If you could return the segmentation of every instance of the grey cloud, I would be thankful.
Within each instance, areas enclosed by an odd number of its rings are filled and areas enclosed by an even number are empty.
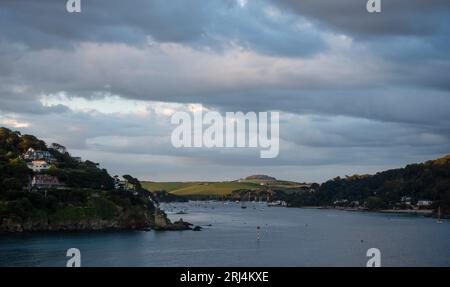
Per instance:
[[[364,11],[366,0],[320,1],[251,1],[242,9],[233,1],[137,1],[133,2],[97,0],[83,1],[83,14],[71,15],[64,11],[64,1],[21,1],[3,0],[0,4],[0,118],[13,116],[32,125],[22,131],[66,145],[77,153],[99,162],[116,173],[130,172],[147,179],[174,180],[225,178],[234,179],[252,173],[267,173],[286,179],[324,180],[340,173],[371,172],[436,157],[449,152],[450,134],[450,103],[448,1],[406,1],[401,0],[383,1],[383,14],[369,15]],[[123,98],[185,103],[200,103],[223,111],[253,111],[280,110],[283,115],[290,114],[293,118],[283,119],[281,130],[282,144],[279,158],[270,161],[258,159],[259,150],[236,150],[174,149],[169,142],[171,127],[153,115],[147,116],[73,112],[63,105],[46,107],[39,102],[41,95],[64,92],[70,97],[100,98],[105,94],[114,94]],[[268,17],[265,10],[270,4],[281,9],[281,14],[273,18]]]
[[[293,20],[279,23],[267,20],[263,8],[268,5],[266,0],[250,1],[244,9],[240,8],[236,1],[205,1],[199,0],[189,1],[137,0],[130,3],[123,1],[99,0],[85,1],[82,5],[82,13],[73,15],[65,12],[65,2],[56,0],[26,1],[15,1],[7,0],[0,3],[2,16],[0,20],[0,31],[3,39],[24,44],[33,49],[39,49],[53,47],[68,48],[76,46],[80,42],[117,42],[140,46],[145,45],[150,41],[183,43],[200,48],[205,46],[221,50],[230,42],[236,42],[245,47],[269,54],[308,55],[324,50],[325,46],[320,36],[311,32],[290,28]]]
[[[309,17],[333,29],[361,37],[367,37],[389,35],[427,35],[439,32],[441,30],[446,28],[450,11],[450,3],[445,0],[430,0],[426,1],[418,0],[400,0],[382,1],[382,13],[377,13],[369,14],[366,9],[367,0],[304,0],[300,1],[292,0],[275,0],[273,3],[304,16]]]
[[[281,134],[280,153],[279,157],[271,160],[259,159],[259,149],[176,149],[171,146],[169,137],[173,127],[169,117],[160,118],[152,113],[145,117],[130,115],[126,116],[114,114],[84,113],[69,111],[61,114],[43,114],[38,117],[31,115],[22,115],[20,120],[31,123],[31,127],[22,129],[22,132],[34,134],[49,142],[58,142],[67,146],[72,153],[99,162],[113,173],[122,173],[129,172],[149,180],[181,180],[232,179],[256,172],[263,171],[285,179],[324,180],[341,172],[370,172],[436,157],[448,151],[448,146],[450,141],[449,130],[402,124],[388,124],[364,119],[335,117],[284,115],[280,128]],[[337,173],[336,166],[342,167]],[[170,171],[170,179],[166,173]]]
[[[174,102],[198,102],[225,110],[265,110],[276,109],[294,113],[342,115],[388,121],[412,123],[448,124],[450,104],[448,90],[448,73],[444,72],[450,63],[439,61],[418,67],[379,62],[369,56],[364,63],[364,54],[344,55],[332,56],[298,64],[285,60],[283,65],[273,65],[281,60],[270,58],[259,58],[256,54],[254,59],[243,62],[220,54],[199,52],[177,48],[167,50],[157,48],[139,49],[118,45],[103,46],[87,45],[70,54],[59,50],[34,51],[26,54],[15,62],[13,73],[3,81],[19,85],[25,84],[30,90],[19,96],[33,100],[41,94],[50,94],[65,91],[71,96],[84,96],[88,98],[100,91],[116,94],[128,98]],[[12,102],[17,99],[17,95],[11,97],[6,87],[1,96],[7,101]],[[302,70],[297,68],[308,64],[311,69]],[[53,63],[65,62],[62,66]],[[193,60],[196,66],[190,66]]]

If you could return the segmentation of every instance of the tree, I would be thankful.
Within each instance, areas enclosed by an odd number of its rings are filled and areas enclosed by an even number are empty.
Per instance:
[[[366,207],[370,210],[378,210],[383,208],[384,207],[384,203],[382,199],[378,197],[372,196],[370,197],[368,197],[366,201]]]
[[[52,149],[60,153],[61,154],[65,154],[67,152],[66,147],[63,146],[57,143],[52,143],[50,147]]]
[[[137,190],[142,188],[140,181],[136,178],[135,178],[130,175],[123,175],[123,178]]]

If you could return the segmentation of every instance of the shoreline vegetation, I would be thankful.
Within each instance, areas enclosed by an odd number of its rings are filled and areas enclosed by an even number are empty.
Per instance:
[[[342,211],[361,212],[374,212],[383,213],[402,214],[419,215],[427,217],[431,217],[433,215],[434,211],[435,210],[429,209],[417,210],[403,209],[405,210],[397,209],[373,210],[372,210],[357,208],[336,207],[330,206],[305,206],[301,207],[292,207],[294,208],[311,209],[338,210]]]
[[[48,145],[43,141],[31,135],[23,135],[19,132],[0,127],[0,233],[47,232],[72,231],[125,230],[146,230],[150,229],[165,230],[190,230],[192,225],[181,222],[170,222],[165,213],[158,208],[158,203],[152,194],[142,187],[140,181],[129,175],[124,175],[121,182],[118,176],[113,177],[109,175],[106,169],[101,168],[99,164],[73,156],[62,145],[55,143]]]
[[[197,200],[264,201],[269,203],[278,202],[283,202],[285,207],[322,208],[330,208],[351,211],[376,211],[386,213],[403,213],[437,217],[450,218],[450,154],[441,158],[417,164],[410,164],[403,168],[388,170],[371,175],[354,175],[334,178],[321,184],[278,180],[266,175],[256,175],[232,181],[216,182],[142,182],[143,186],[149,190],[162,201],[174,202],[178,201]]]

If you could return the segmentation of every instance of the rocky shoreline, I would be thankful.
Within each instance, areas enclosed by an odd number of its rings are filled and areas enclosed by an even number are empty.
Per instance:
[[[45,232],[80,232],[101,231],[140,230],[147,231],[151,230],[164,231],[171,231],[192,230],[199,231],[201,228],[190,223],[186,222],[181,219],[172,223],[167,217],[165,213],[160,211],[158,215],[154,215],[150,212],[141,210],[138,216],[132,216],[132,212],[123,212],[111,219],[105,219],[93,217],[87,217],[75,219],[56,219],[48,216],[44,216],[29,218],[22,218],[14,216],[0,218],[0,234],[22,233]]]
[[[76,231],[90,231],[113,230],[137,230],[151,227],[153,223],[150,218],[143,220],[124,221],[116,220],[93,219],[77,221],[68,220],[55,222],[52,222],[46,219],[37,220],[33,219],[22,220],[15,218],[3,218],[0,223],[0,233],[12,233],[35,232],[45,232]]]
[[[159,215],[155,216],[155,223],[153,227],[154,230],[163,231],[176,231],[187,230],[200,231],[202,227],[198,226],[195,226],[191,223],[184,221],[181,217],[179,220],[172,223],[167,217],[165,214],[163,215]]]
[[[161,231],[178,231],[187,230],[200,231],[201,227],[182,221],[177,221],[173,223],[169,222],[163,226],[159,226],[150,221],[144,222],[136,222],[120,223],[114,220],[93,220],[86,222],[75,222],[67,221],[65,222],[51,223],[44,221],[30,221],[20,222],[9,219],[3,219],[0,225],[0,234],[26,233],[45,232],[83,232],[106,231],[114,231],[137,230],[148,231],[152,230]]]

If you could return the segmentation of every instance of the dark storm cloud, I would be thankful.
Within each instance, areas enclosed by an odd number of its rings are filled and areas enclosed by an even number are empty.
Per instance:
[[[381,1],[382,5],[382,12],[369,14],[366,9],[367,0],[304,0],[300,1],[296,0],[274,0],[273,3],[304,16],[312,19],[333,29],[361,37],[370,37],[388,35],[404,35],[408,36],[417,35],[426,35],[438,33],[448,27],[448,17],[450,13],[450,2],[446,0],[395,0]]]
[[[379,89],[353,90],[337,89],[330,91],[301,91],[295,90],[273,91],[262,90],[250,93],[240,93],[238,97],[245,99],[254,104],[247,103],[247,110],[265,111],[267,108],[301,114],[343,115],[380,121],[417,124],[440,125],[449,125],[450,121],[450,96],[447,91],[422,89]],[[246,110],[241,107],[245,106],[245,101],[239,102],[226,101],[219,103],[223,110]],[[208,101],[206,98],[205,102],[214,105],[213,101]],[[258,99],[257,103],[251,99]]]
[[[202,24],[205,20],[207,5],[199,5],[201,1],[149,1],[141,0],[133,1],[132,5],[124,1],[114,1],[102,0],[82,1],[83,14],[70,14],[66,12],[65,1],[55,0],[27,1],[4,0],[0,5],[2,13],[1,23],[2,34],[11,40],[21,42],[33,48],[48,47],[75,43],[79,41],[110,42],[118,42],[133,43],[145,41],[145,35],[152,35],[155,39],[174,42],[192,40],[199,37],[202,32]]]
[[[267,4],[265,0],[251,1],[244,7],[240,7],[236,1],[226,0],[222,1],[216,0],[211,1],[195,0],[191,1],[175,0],[171,1],[157,0],[136,0],[131,3],[126,1],[96,0],[82,1],[82,14],[70,14],[65,11],[65,1],[56,0],[26,1],[5,0],[0,3],[0,32],[1,38],[23,44],[34,49],[54,47],[72,47],[79,42],[117,42],[135,45],[143,45],[149,41],[183,43],[196,47],[211,47],[215,49],[223,49],[225,44],[236,42],[244,46],[269,54],[306,55],[316,53],[325,47],[320,37],[310,31],[303,31],[291,26],[298,20],[292,17],[279,21],[271,20],[264,16],[262,7]]]

